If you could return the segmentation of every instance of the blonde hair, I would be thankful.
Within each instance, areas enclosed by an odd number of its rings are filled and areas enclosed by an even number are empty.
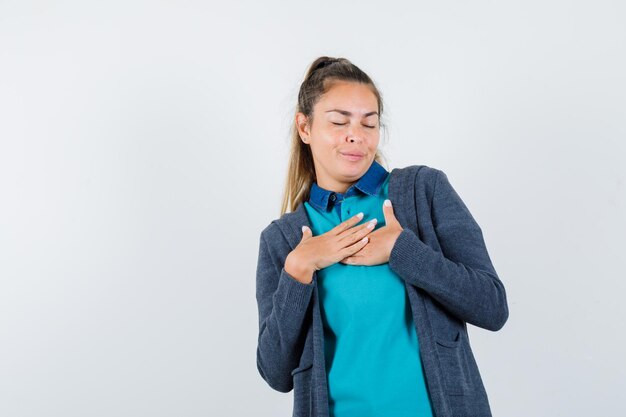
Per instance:
[[[290,130],[291,146],[288,168],[281,208],[280,217],[288,211],[295,211],[299,205],[308,200],[311,186],[317,180],[310,146],[301,140],[295,120],[295,114],[301,112],[307,116],[309,123],[313,122],[313,108],[322,95],[331,89],[334,84],[339,81],[345,81],[356,82],[368,85],[376,97],[378,102],[379,121],[382,116],[383,107],[382,96],[369,76],[347,59],[322,56],[312,62],[300,87],[296,108],[294,114],[294,120]],[[378,149],[374,159],[383,165],[384,154]],[[381,127],[385,127],[381,121]]]

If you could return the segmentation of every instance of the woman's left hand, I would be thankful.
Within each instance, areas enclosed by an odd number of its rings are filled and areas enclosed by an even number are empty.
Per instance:
[[[383,264],[388,262],[393,247],[398,237],[403,229],[394,214],[390,200],[385,200],[389,202],[389,206],[383,205],[383,211],[385,222],[384,226],[368,234],[369,241],[363,248],[354,254],[341,260],[340,263],[351,265],[365,265],[369,266]]]

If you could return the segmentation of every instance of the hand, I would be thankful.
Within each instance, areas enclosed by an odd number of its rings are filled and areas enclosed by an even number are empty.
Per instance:
[[[354,254],[342,259],[341,263],[352,265],[377,265],[387,263],[394,245],[398,237],[401,233],[403,229],[394,214],[390,199],[384,201],[390,205],[383,204],[383,212],[385,220],[385,225],[369,235],[369,242],[364,247]]]
[[[376,219],[357,226],[364,214],[360,213],[339,224],[324,234],[313,237],[310,228],[303,226],[303,235],[301,241],[288,255],[285,261],[285,270],[297,280],[307,284],[311,282],[313,272],[334,264],[345,258],[355,254],[367,244],[368,235],[375,227]]]

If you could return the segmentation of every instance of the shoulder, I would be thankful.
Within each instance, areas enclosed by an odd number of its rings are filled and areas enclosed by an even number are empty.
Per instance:
[[[284,214],[281,218],[272,220],[268,225],[263,228],[260,234],[262,240],[263,239],[270,242],[275,240],[279,237],[282,237],[281,226],[280,228],[280,224],[285,222],[284,218],[285,216]]]
[[[299,228],[298,224],[302,223],[301,217],[301,213],[295,212],[288,212],[290,213],[285,213],[279,218],[274,219],[266,226],[262,230],[260,234],[260,239],[263,240],[270,245],[287,244],[289,240],[288,236],[293,233],[294,227]]]
[[[440,177],[445,177],[443,170],[431,166],[423,165],[410,165],[402,168],[395,168],[390,171],[390,181],[394,181],[406,186],[413,184],[415,189],[428,189],[432,191],[434,188],[436,183]]]

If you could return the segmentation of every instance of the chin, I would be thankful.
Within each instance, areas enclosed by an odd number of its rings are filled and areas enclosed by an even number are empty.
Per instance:
[[[359,161],[361,162],[348,165],[344,165],[342,170],[345,176],[353,178],[356,177],[360,177],[365,174],[370,165],[371,164],[364,161]]]

